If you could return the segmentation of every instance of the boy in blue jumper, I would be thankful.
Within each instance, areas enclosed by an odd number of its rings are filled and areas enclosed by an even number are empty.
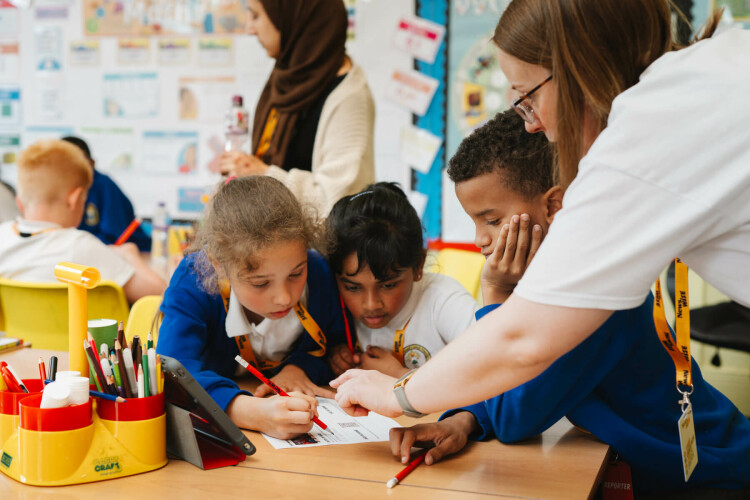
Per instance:
[[[110,177],[96,170],[95,163],[87,143],[78,137],[69,136],[61,139],[75,145],[84,153],[91,166],[93,174],[93,182],[89,190],[85,206],[84,215],[78,228],[94,235],[106,244],[113,244],[122,233],[135,218],[133,206],[128,198]],[[151,238],[139,226],[127,240],[134,243],[141,252],[148,252],[151,248]]]
[[[693,392],[691,397],[699,462],[687,484],[684,480],[677,424],[681,414],[675,383],[675,366],[657,338],[653,317],[653,299],[650,295],[640,307],[615,313],[593,335],[528,383],[483,402],[445,413],[440,422],[391,431],[393,455],[407,459],[411,447],[416,441],[437,443],[424,459],[428,465],[464,448],[468,439],[479,440],[494,437],[506,443],[527,439],[544,431],[564,416],[610,445],[631,468],[634,494],[658,497],[689,488],[691,494],[724,495],[740,498],[750,489],[750,423],[729,400],[704,380],[697,365],[692,361]],[[511,110],[500,114],[463,141],[450,163],[448,174],[455,183],[457,197],[476,225],[476,243],[488,259],[482,274],[482,288],[486,306],[476,313],[477,320],[501,304],[525,271],[562,202],[562,191],[552,182],[552,161],[544,136],[525,133],[523,121]]]
[[[233,180],[220,187],[213,197],[190,254],[183,259],[173,276],[161,307],[164,316],[156,352],[177,358],[238,426],[263,432],[284,439],[309,431],[316,408],[315,395],[332,396],[331,392],[318,386],[330,382],[332,375],[324,357],[328,349],[344,341],[344,324],[335,280],[325,260],[317,253],[308,249],[315,239],[317,228],[313,218],[305,212],[291,192],[278,181],[270,177],[252,176]],[[297,391],[290,397],[263,397],[271,392],[265,385],[259,386],[254,395],[240,389],[232,377],[243,372],[234,359],[238,354],[261,370],[286,392]]]

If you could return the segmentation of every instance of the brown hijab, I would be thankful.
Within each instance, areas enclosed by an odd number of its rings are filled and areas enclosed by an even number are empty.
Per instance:
[[[258,102],[254,119],[252,139],[252,152],[257,150],[271,108],[278,110],[279,117],[269,148],[262,158],[267,164],[283,165],[287,147],[291,138],[298,114],[314,103],[328,90],[344,60],[348,21],[347,13],[342,0],[260,0],[269,18],[281,35],[280,53]]]

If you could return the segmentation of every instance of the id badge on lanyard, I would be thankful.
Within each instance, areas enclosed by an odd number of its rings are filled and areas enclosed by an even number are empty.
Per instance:
[[[689,303],[688,292],[688,267],[679,259],[675,259],[675,336],[673,340],[665,315],[660,279],[655,281],[655,296],[653,314],[656,331],[660,341],[674,362],[676,371],[676,388],[682,397],[679,401],[682,413],[678,423],[684,475],[686,483],[696,466],[698,461],[692,406],[689,397],[694,390],[691,371]]]

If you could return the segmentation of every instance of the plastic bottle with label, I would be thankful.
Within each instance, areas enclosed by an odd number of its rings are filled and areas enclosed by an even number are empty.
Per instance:
[[[247,109],[243,105],[243,99],[241,95],[235,95],[232,99],[232,106],[226,114],[225,123],[225,141],[224,150],[227,152],[236,151],[249,154],[250,145],[249,140],[249,114]]]
[[[152,238],[151,257],[153,262],[162,262],[166,263],[168,256],[168,244],[169,216],[164,202],[159,202],[153,215],[152,222]]]

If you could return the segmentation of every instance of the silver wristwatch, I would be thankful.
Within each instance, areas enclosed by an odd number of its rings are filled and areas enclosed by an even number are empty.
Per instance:
[[[415,418],[420,418],[426,415],[418,411],[410,404],[406,397],[404,387],[407,382],[416,371],[416,369],[413,369],[398,379],[394,385],[394,393],[400,406],[401,406],[404,415]]]

